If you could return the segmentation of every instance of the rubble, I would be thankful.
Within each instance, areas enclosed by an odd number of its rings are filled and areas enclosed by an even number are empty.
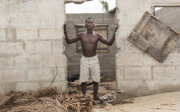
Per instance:
[[[94,107],[95,108],[103,108],[109,106],[111,106],[116,104],[133,103],[129,101],[119,102],[115,102],[115,98],[116,94],[115,88],[116,86],[115,81],[107,82],[100,82],[99,85],[99,96],[100,100],[98,101],[94,101],[92,100],[93,92],[93,85],[90,84],[87,88],[87,92],[86,96],[82,95],[81,90],[80,82],[79,81],[75,81],[73,82],[69,82],[68,84],[69,88],[64,94],[55,87],[49,87],[38,89],[37,91],[17,92],[10,92],[6,95],[0,96],[0,112],[92,112]]]

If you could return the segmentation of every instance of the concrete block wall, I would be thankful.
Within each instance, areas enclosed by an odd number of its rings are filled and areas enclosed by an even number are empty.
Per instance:
[[[147,11],[153,14],[153,6],[158,5],[178,5],[178,3],[180,7],[180,3],[179,0],[120,0],[122,1],[117,0],[117,16],[119,27],[117,34],[116,45],[117,45],[116,62],[116,69],[117,91],[117,96],[120,100],[122,96],[122,93],[131,97],[151,94],[168,91],[173,91],[180,90],[180,63],[179,59],[180,54],[178,49],[173,49],[173,51],[169,54],[168,58],[163,62],[165,63],[160,63],[150,56],[146,54],[131,43],[127,40],[128,37],[130,33],[138,22],[146,10]]]
[[[38,88],[50,85],[55,76],[55,80],[52,86],[56,85],[60,90],[64,91],[67,86],[66,78],[67,72],[67,60],[64,54],[63,35],[63,25],[65,20],[64,7],[64,0],[0,0],[0,62],[0,93],[5,93],[11,90],[34,90]]]

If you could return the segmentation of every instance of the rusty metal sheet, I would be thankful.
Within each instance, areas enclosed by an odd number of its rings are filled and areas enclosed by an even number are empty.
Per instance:
[[[154,58],[160,62],[163,62],[167,57],[170,51],[172,50],[180,36],[179,35],[176,31],[172,30],[169,26],[166,25],[162,22],[149,13],[147,12],[145,12],[143,16],[139,22],[136,26],[131,33],[128,38],[128,40],[134,44],[139,48],[145,52],[149,54],[154,57]]]

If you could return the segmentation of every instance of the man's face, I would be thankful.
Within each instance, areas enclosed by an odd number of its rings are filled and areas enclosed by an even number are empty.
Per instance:
[[[94,28],[94,24],[93,19],[87,19],[85,25],[88,30],[93,30]]]

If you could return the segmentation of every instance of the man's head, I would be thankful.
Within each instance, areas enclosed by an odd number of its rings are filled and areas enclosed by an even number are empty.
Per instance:
[[[87,19],[86,17],[85,24],[85,25],[87,29],[88,30],[92,31],[94,28],[94,19],[92,17],[88,17]]]

